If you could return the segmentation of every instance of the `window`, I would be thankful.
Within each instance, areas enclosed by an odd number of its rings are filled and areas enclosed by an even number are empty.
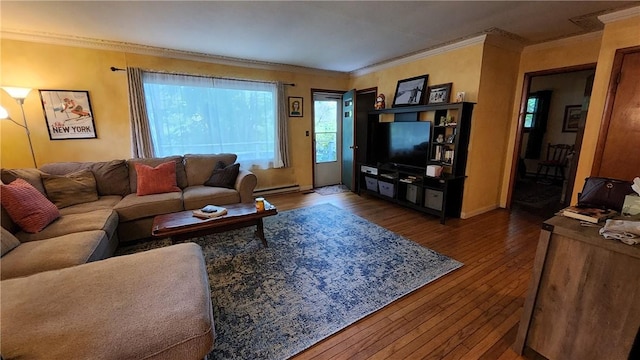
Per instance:
[[[529,96],[527,100],[526,109],[524,120],[524,129],[529,130],[535,126],[535,119],[538,111],[538,107],[539,97],[535,96]]]
[[[338,113],[339,99],[326,99],[320,100],[316,99],[314,102],[314,118],[315,144],[315,159],[316,163],[333,162],[337,162],[338,130]]]
[[[258,82],[169,74],[150,73],[144,72],[143,77],[144,91],[149,121],[149,125],[155,156],[164,156],[184,154],[235,153],[243,166],[282,167],[277,155],[278,137],[277,130],[278,104],[277,87],[275,83]]]

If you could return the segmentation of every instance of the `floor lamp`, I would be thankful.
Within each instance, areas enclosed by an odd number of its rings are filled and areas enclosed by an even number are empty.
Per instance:
[[[30,88],[8,87],[2,87],[11,97],[15,99],[20,106],[22,114],[23,122],[25,124],[21,124],[9,117],[7,112],[4,108],[0,107],[0,119],[6,119],[25,129],[28,139],[30,149],[34,165],[37,169],[37,163],[35,157],[33,148],[29,129],[26,120],[24,109],[24,101],[27,96],[31,90]]]

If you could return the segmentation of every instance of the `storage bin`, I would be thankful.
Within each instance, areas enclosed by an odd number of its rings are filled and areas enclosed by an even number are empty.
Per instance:
[[[378,182],[379,188],[379,193],[383,195],[389,197],[394,197],[394,192],[395,188],[393,183],[383,182],[385,181],[380,181]]]
[[[377,179],[365,176],[366,186],[367,190],[374,191],[378,192],[378,183]]]
[[[412,184],[408,184],[407,186],[406,195],[406,200],[413,203],[417,203],[418,197],[417,195],[418,191],[418,186]]]
[[[425,195],[424,206],[435,210],[442,211],[443,197],[443,192],[438,190],[430,189],[425,189]]]

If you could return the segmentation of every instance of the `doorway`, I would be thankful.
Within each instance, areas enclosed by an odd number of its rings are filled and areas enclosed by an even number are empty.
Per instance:
[[[341,171],[342,155],[340,150],[342,147],[341,94],[331,92],[313,91],[313,138],[314,188],[340,184],[342,172]]]
[[[516,141],[507,207],[533,213],[544,218],[552,217],[558,210],[569,205],[575,176],[575,167],[578,161],[586,117],[595,71],[595,63],[581,66],[549,70],[525,74],[523,95],[521,100],[519,126]]]

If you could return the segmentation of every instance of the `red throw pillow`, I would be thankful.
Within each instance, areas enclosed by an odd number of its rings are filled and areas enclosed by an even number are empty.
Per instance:
[[[2,205],[6,210],[13,221],[21,227],[23,231],[31,233],[37,233],[59,217],[60,213],[57,207],[40,192],[25,180],[19,178],[7,185],[3,184],[0,185],[0,197]]]
[[[182,190],[177,186],[176,169],[176,165],[175,161],[170,161],[159,165],[154,168],[150,166],[138,163],[135,163],[135,167],[137,175],[137,189],[136,194],[139,196],[171,192],[179,192]]]

